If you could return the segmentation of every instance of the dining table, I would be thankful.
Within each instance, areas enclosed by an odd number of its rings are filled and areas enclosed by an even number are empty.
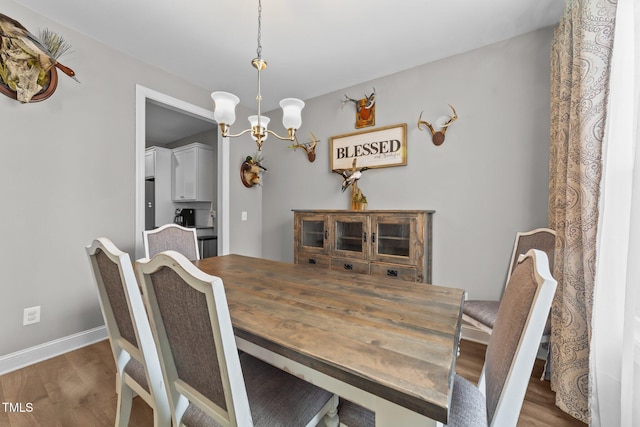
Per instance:
[[[457,288],[338,271],[322,270],[309,266],[232,254],[193,261],[203,272],[222,278],[238,349],[250,354],[348,400],[374,411],[376,426],[429,426],[447,422],[451,401],[453,380],[460,336],[464,291]]]

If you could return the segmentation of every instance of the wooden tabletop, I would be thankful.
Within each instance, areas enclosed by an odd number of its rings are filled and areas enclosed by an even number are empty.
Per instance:
[[[195,261],[195,265],[205,272],[222,278],[224,284],[235,334],[262,347],[430,418],[446,423],[461,325],[463,290],[333,271],[320,271],[304,266],[236,255],[227,255]]]

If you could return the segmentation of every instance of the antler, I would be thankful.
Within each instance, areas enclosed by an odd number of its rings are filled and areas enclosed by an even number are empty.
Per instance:
[[[350,98],[345,94],[345,98],[341,103],[341,109],[343,108],[345,104],[349,102],[353,102],[356,106],[358,105],[358,101],[354,99]]]
[[[373,87],[373,92],[369,95],[364,94],[364,98],[362,98],[367,100],[366,104],[362,107],[368,109],[372,107],[375,102],[375,96],[376,94],[375,87]],[[356,106],[357,109],[359,109],[360,100],[353,99],[349,97],[345,94],[345,99],[343,100],[341,104],[341,108],[343,108],[345,104],[349,102],[353,102]]]
[[[450,108],[451,108],[453,112],[453,116],[450,116],[450,118],[446,123],[442,125],[442,127],[441,131],[443,135],[445,134],[448,126],[452,123],[458,118],[457,113],[453,106],[450,104],[448,104]]]
[[[364,108],[368,109],[372,107],[375,102],[376,91],[374,86],[373,88],[373,92],[368,96],[365,95],[367,102]]]
[[[435,131],[433,127],[430,123],[421,120],[423,112],[424,111],[421,111],[417,124],[418,129],[421,130],[422,130],[421,125],[426,125],[433,135],[435,135]]]

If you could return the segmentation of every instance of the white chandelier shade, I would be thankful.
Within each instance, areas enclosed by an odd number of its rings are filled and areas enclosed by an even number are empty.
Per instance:
[[[215,106],[214,115],[214,119],[219,123],[224,123],[230,126],[235,122],[235,107],[240,101],[238,97],[228,92],[218,91],[211,94]]]
[[[263,135],[262,141],[266,141],[268,137],[267,131],[268,125],[270,121],[270,118],[265,116],[260,116],[260,120],[258,121],[258,115],[253,115],[248,117],[248,121],[250,122],[250,125],[253,130],[252,134],[252,138],[257,141],[260,135]]]
[[[283,111],[283,126],[287,129],[299,129],[302,123],[301,112],[305,105],[305,104],[302,100],[295,98],[286,98],[281,100],[279,104]]]

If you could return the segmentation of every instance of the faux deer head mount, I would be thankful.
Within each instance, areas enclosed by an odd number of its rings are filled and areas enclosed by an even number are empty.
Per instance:
[[[444,142],[445,138],[445,134],[448,128],[458,117],[456,111],[452,105],[448,104],[453,112],[453,116],[445,116],[441,117],[437,120],[436,125],[440,127],[440,130],[435,130],[433,126],[429,123],[421,120],[423,111],[421,113],[417,125],[419,130],[423,130],[420,125],[424,125],[432,132],[432,140],[435,146],[440,146]]]
[[[374,87],[372,93],[368,97],[365,93],[365,97],[358,100],[348,97],[345,93],[345,98],[342,102],[341,108],[343,108],[346,103],[353,102],[356,107],[356,128],[361,128],[375,125],[375,97],[376,93]]]
[[[315,135],[310,131],[310,141],[302,144],[300,144],[296,135],[295,139],[296,143],[289,146],[288,148],[291,148],[295,150],[299,148],[303,149],[307,155],[309,162],[315,162],[316,156],[315,149],[319,141]]]

